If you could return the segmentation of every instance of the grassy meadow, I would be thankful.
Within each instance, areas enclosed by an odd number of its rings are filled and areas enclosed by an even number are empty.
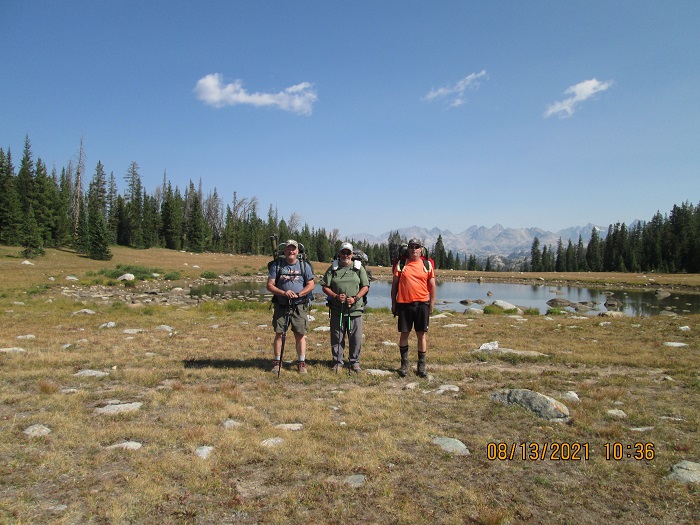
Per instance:
[[[288,338],[281,378],[269,373],[272,334],[269,304],[237,301],[208,301],[195,306],[133,305],[103,296],[77,301],[64,293],[70,289],[117,290],[128,286],[100,272],[123,264],[143,267],[174,279],[155,278],[130,289],[185,287],[205,274],[264,280],[267,258],[113,247],[112,261],[94,261],[56,249],[24,266],[18,248],[0,247],[0,430],[0,524],[256,524],[267,523],[344,524],[691,524],[700,517],[700,486],[666,479],[672,466],[683,460],[700,462],[700,317],[581,318],[573,315],[533,316],[484,315],[471,319],[459,313],[432,320],[428,337],[428,379],[399,378],[396,321],[386,309],[366,313],[361,375],[330,372],[328,333],[312,329],[328,325],[326,307],[316,307],[307,342],[308,375],[296,373],[292,336]],[[571,424],[551,423],[522,408],[500,405],[489,397],[504,388],[528,388],[560,400],[563,392],[576,391],[581,402],[568,402]],[[499,277],[639,286],[649,283],[646,277],[629,274],[512,274]],[[471,351],[492,340],[502,347],[545,353],[545,357],[489,356]],[[654,283],[687,289],[700,287],[700,275],[654,275]],[[467,446],[471,455],[449,454],[432,442],[435,437],[455,438]],[[116,415],[99,414],[95,410],[113,403],[141,403],[140,410]],[[551,448],[553,443],[562,444],[560,458],[530,457],[534,446]],[[494,278],[493,273],[438,272],[439,279]],[[23,432],[34,424],[51,429],[48,435],[31,437]],[[138,451],[109,447],[126,442],[140,442]],[[646,445],[642,459],[633,459],[635,442]],[[101,377],[75,375],[84,369],[107,373]],[[213,447],[205,459],[196,454],[200,447]],[[264,445],[269,438],[284,438],[277,447]],[[277,425],[301,423],[301,430],[288,430]],[[411,338],[411,363],[415,370],[415,337]],[[624,410],[626,419],[610,416],[611,409]],[[375,276],[388,276],[387,268],[372,268]],[[369,369],[388,371],[389,375],[370,375]],[[565,451],[579,450],[577,460]],[[319,274],[327,265],[315,264]]]

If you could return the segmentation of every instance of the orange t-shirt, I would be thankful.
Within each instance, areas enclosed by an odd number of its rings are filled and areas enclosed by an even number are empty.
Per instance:
[[[434,268],[431,268],[430,272],[426,272],[423,260],[419,259],[415,261],[407,260],[402,272],[396,266],[392,274],[396,277],[400,277],[397,295],[397,303],[429,302],[430,296],[428,282],[431,278],[435,278]]]

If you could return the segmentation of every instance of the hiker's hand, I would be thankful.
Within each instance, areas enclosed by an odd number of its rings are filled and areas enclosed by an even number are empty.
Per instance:
[[[356,302],[354,297],[347,297],[347,302],[349,306],[352,306]]]
[[[344,293],[342,293],[337,295],[337,298],[340,303],[344,303],[348,298],[346,294]]]
[[[287,290],[284,295],[289,299],[294,299],[298,297],[296,293],[291,290]]]

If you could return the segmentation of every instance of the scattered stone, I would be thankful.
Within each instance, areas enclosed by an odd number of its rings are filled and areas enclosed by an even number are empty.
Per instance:
[[[27,428],[22,432],[29,437],[42,437],[47,435],[51,433],[51,429],[41,424],[35,424]]]
[[[11,347],[7,348],[0,348],[0,353],[21,353],[26,352],[26,350],[22,348],[18,347]]]
[[[346,477],[343,482],[343,483],[348,485],[352,488],[356,488],[361,486],[365,483],[366,477],[362,474],[357,474]]]
[[[270,438],[266,439],[261,442],[261,446],[272,448],[276,447],[280,445],[284,442],[284,439],[279,437],[274,437],[276,438]]]
[[[446,314],[442,313],[438,314],[435,315],[431,316],[430,315],[430,319],[440,319],[449,317]]]
[[[243,425],[243,423],[236,421],[232,419],[226,419],[223,424],[224,428],[228,429],[232,429]]]
[[[496,392],[491,395],[492,399],[507,405],[518,405],[530,410],[540,417],[552,422],[570,423],[569,409],[562,403],[546,395],[527,389],[508,389]]]
[[[365,374],[373,376],[386,376],[393,375],[393,372],[388,370],[374,369],[366,369],[364,372]]]
[[[117,326],[116,322],[110,321],[99,326],[99,329],[114,328]]]
[[[436,391],[437,394],[442,394],[445,392],[459,392],[460,390],[458,386],[454,385],[447,384],[445,385],[441,385]]]
[[[659,299],[664,299],[671,296],[672,294],[666,290],[658,289],[655,293],[656,298]]]
[[[59,505],[54,505],[47,508],[48,511],[56,513],[60,513],[66,511],[68,507],[64,504],[57,504]]]
[[[479,348],[479,350],[494,350],[499,348],[499,342],[497,341],[494,341],[482,344]]]
[[[36,336],[33,334],[29,334],[25,335],[17,336],[16,339],[21,340],[32,340],[36,339]]]
[[[143,329],[126,329],[122,332],[129,335],[134,335],[139,334],[145,332],[145,330]]]
[[[25,265],[29,265],[34,266],[34,263],[31,262],[27,260],[25,260],[21,263],[19,264]]]
[[[492,305],[498,307],[502,308],[504,310],[516,310],[519,315],[521,315],[524,313],[521,308],[517,307],[517,306],[505,301],[501,300],[495,300],[497,301],[493,301]]]
[[[403,388],[405,390],[414,390],[417,388],[418,384],[417,382],[409,382],[411,383],[407,383]]]
[[[677,317],[678,314],[676,312],[665,310],[664,310],[660,312],[659,313],[658,315],[662,316]]]
[[[683,482],[700,483],[700,463],[684,460],[671,467],[671,474],[668,475],[667,478]]]
[[[86,315],[94,315],[96,312],[92,310],[88,309],[82,309],[75,312],[73,312],[73,315],[83,314]]]
[[[663,343],[664,346],[673,347],[684,347],[689,346],[685,343],[679,342],[667,342]]]
[[[690,326],[682,326],[678,328],[680,329],[678,330],[685,331],[689,331],[691,330]]]
[[[652,426],[648,426],[646,427],[636,427],[630,428],[631,431],[638,432],[647,432],[652,430],[655,428]]]
[[[439,446],[446,452],[456,455],[465,456],[469,456],[470,452],[464,443],[458,440],[453,438],[443,437],[436,437],[431,441],[435,444]]]
[[[132,412],[137,411],[141,408],[142,404],[141,402],[133,402],[131,403],[110,404],[104,407],[98,408],[93,411],[97,414],[108,415],[112,415]]]
[[[88,369],[84,369],[72,375],[79,377],[104,377],[109,375],[109,373],[107,372]]]
[[[196,455],[202,459],[208,459],[208,458],[213,451],[215,449],[211,446],[201,446],[196,449],[195,450],[195,455]]]
[[[283,430],[292,431],[299,431],[303,429],[303,424],[299,423],[291,423],[287,424],[279,424],[275,426],[275,428]]]
[[[562,399],[575,403],[579,403],[581,401],[579,398],[577,393],[572,390],[567,391],[569,392],[564,392],[561,396]]]
[[[313,329],[314,332],[329,332],[330,330],[330,326],[320,326],[318,327]]]
[[[622,312],[618,311],[606,311],[598,314],[598,317],[607,317],[620,318],[624,318],[625,316],[626,315]]]
[[[384,341],[383,340],[382,345],[387,346],[398,346],[398,343],[390,341]]]
[[[453,323],[449,324],[443,325],[444,328],[462,328],[467,327],[470,325],[464,324],[456,323]]]
[[[501,354],[512,354],[529,357],[545,357],[548,355],[546,354],[535,351],[518,350],[506,348],[498,348],[498,342],[494,342],[496,345],[495,349],[492,347],[493,343],[487,343],[483,345],[478,349],[473,350],[472,353],[484,353],[494,355]]]
[[[105,447],[109,450],[119,449],[128,450],[138,450],[142,448],[142,444],[138,442],[134,441],[126,441],[124,442],[118,443]]]
[[[619,409],[612,409],[607,411],[607,414],[611,417],[618,419],[625,419],[628,417],[626,413],[623,410]]]
[[[126,273],[117,278],[118,281],[133,281],[136,279],[135,278],[134,274],[128,273]]]
[[[79,279],[77,277],[69,275],[70,276],[66,276],[65,280],[72,281],[79,281]]]
[[[484,314],[483,310],[482,310],[478,308],[469,308],[465,310],[464,314],[467,315],[482,315]]]

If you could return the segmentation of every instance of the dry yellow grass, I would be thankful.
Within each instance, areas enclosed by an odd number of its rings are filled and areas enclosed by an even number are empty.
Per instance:
[[[301,376],[286,366],[279,380],[267,371],[271,346],[270,311],[261,307],[236,311],[219,302],[184,308],[162,306],[134,309],[97,302],[76,303],[60,294],[66,275],[76,275],[84,287],[98,270],[126,263],[182,273],[182,284],[197,279],[203,270],[252,277],[263,270],[268,258],[115,248],[112,262],[89,261],[68,252],[51,251],[32,266],[21,265],[12,248],[0,247],[0,348],[23,347],[25,353],[0,353],[0,523],[202,524],[241,523],[650,523],[693,523],[700,513],[700,487],[666,480],[671,466],[682,460],[700,461],[700,324],[698,316],[612,319],[607,325],[599,319],[487,316],[470,320],[459,314],[430,323],[428,368],[432,378],[334,374],[326,367],[330,356],[326,332],[311,332],[308,337],[309,375]],[[569,389],[578,393],[582,402],[570,405],[573,423],[559,426],[540,419],[525,410],[493,403],[489,394],[501,388],[529,388],[556,398]],[[398,364],[397,338],[395,320],[386,312],[366,314],[363,368],[393,370]],[[581,443],[589,446],[589,460],[489,460],[487,450],[493,442],[512,444]],[[605,444],[653,443],[655,455],[652,461],[605,460]],[[498,340],[502,347],[543,352],[547,358],[488,357],[470,352],[484,342]],[[449,455],[431,442],[436,435],[459,439],[472,451],[468,457]],[[143,403],[139,411],[117,416],[96,415],[95,409],[114,401]],[[22,432],[32,424],[44,424],[53,431],[45,437],[30,438]],[[107,448],[125,441],[139,441],[143,448],[132,451]],[[109,373],[103,378],[75,376],[85,368]],[[364,484],[353,488],[345,482],[353,474],[364,474]],[[312,328],[327,324],[325,311],[318,309]],[[206,461],[194,455],[200,446],[214,447]],[[626,411],[628,419],[613,419],[606,411],[616,408]],[[272,449],[260,443],[278,436],[286,441]],[[459,386],[459,392],[436,393],[443,383]],[[301,431],[281,430],[281,423],[302,423]],[[669,286],[676,276],[654,276]],[[95,315],[73,315],[84,307],[95,311]],[[665,347],[667,341],[687,343],[686,347]],[[223,427],[229,418],[241,424],[233,428]],[[155,328],[164,324],[175,328],[172,333]],[[110,320],[117,328],[98,328]]]

